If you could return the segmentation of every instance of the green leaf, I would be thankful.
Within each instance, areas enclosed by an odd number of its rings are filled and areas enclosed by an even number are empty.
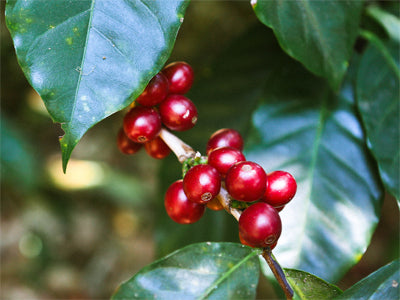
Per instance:
[[[303,300],[310,299],[331,299],[341,294],[342,292],[337,286],[330,284],[318,277],[311,274],[307,272],[302,271],[293,269],[284,269],[285,274],[288,281],[298,298]]]
[[[111,114],[124,108],[140,94],[150,80],[163,66],[170,54],[188,2],[183,0],[98,1],[92,0],[71,1],[67,0],[45,1],[8,0],[6,8],[6,21],[14,42],[19,63],[30,83],[41,96],[53,120],[62,124],[65,134],[60,142],[63,155],[63,164],[64,170],[74,147],[88,129]]]
[[[396,16],[388,12],[375,5],[367,6],[366,13],[379,23],[384,29],[388,35],[390,39],[397,42],[398,44],[400,41],[400,19]]]
[[[357,93],[357,104],[367,133],[368,141],[368,145],[372,152],[378,163],[380,174],[383,182],[388,191],[394,195],[399,201],[400,197],[399,177],[400,155],[400,126],[399,122],[400,108],[399,96],[400,94],[399,83],[400,79],[399,58],[399,44],[381,41],[371,33],[365,32],[363,36],[369,38],[370,44],[362,56],[358,71],[356,85]]]
[[[347,270],[359,260],[369,244],[373,232],[379,219],[381,204],[382,192],[376,170],[365,143],[364,133],[356,114],[352,88],[346,81],[340,94],[334,95],[324,83],[295,65],[286,65],[274,73],[274,78],[265,88],[260,105],[253,115],[253,128],[250,133],[251,139],[246,158],[261,163],[267,172],[275,170],[285,170],[293,174],[298,184],[297,194],[281,213],[283,228],[282,234],[275,253],[283,266],[307,271],[333,283],[342,277]]]
[[[399,285],[400,281],[400,260],[397,259],[376,271],[360,281],[353,286],[347,290],[341,295],[334,299],[363,299],[378,300],[382,299],[389,300],[396,300],[400,298],[400,289]]]
[[[212,243],[208,242],[191,245],[176,251],[144,268],[133,277],[121,285],[113,295],[111,299],[251,299],[255,297],[259,274],[259,265],[257,257],[261,252],[239,244],[229,243]]]
[[[282,48],[292,57],[300,61],[304,66],[315,74],[326,78],[334,89],[337,90],[346,72],[353,50],[353,46],[358,33],[363,1],[337,1],[333,0],[325,1],[313,1],[309,0],[297,1],[280,1],[276,0],[266,1],[254,1],[253,7],[256,14],[262,23],[272,28],[279,41]]]

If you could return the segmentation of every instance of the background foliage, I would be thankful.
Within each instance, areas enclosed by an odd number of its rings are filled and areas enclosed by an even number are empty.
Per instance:
[[[203,153],[207,137],[218,128],[231,127],[240,130],[246,138],[246,157],[261,163],[267,171],[282,168],[293,172],[299,183],[299,194],[283,213],[284,233],[275,254],[283,266],[303,269],[339,285],[342,290],[398,256],[398,209],[390,195],[383,201],[383,187],[398,198],[398,117],[398,47],[392,13],[398,13],[398,3],[384,3],[381,7],[370,5],[366,9],[358,2],[334,2],[329,9],[335,17],[335,26],[347,34],[346,42],[341,46],[324,31],[324,19],[318,2],[303,1],[307,7],[291,7],[289,1],[271,16],[263,5],[273,5],[274,1],[261,2],[253,8],[246,2],[192,2],[188,7],[185,18],[169,61],[184,60],[192,64],[196,73],[196,82],[189,96],[198,106],[200,119],[194,130],[179,136]],[[1,291],[4,298],[27,297],[31,298],[78,297],[108,297],[116,286],[154,259],[193,242],[216,241],[238,241],[236,222],[229,215],[209,211],[199,223],[188,226],[177,225],[167,218],[162,205],[162,195],[170,183],[180,177],[180,167],[172,155],[162,165],[139,153],[137,157],[122,157],[114,145],[123,114],[113,115],[91,129],[77,146],[68,167],[68,175],[62,175],[57,138],[62,132],[57,125],[52,125],[36,93],[30,88],[17,65],[9,35],[2,22],[2,89],[1,148],[2,192],[2,261],[6,263],[1,273],[10,287]],[[100,99],[108,99],[111,94],[120,103],[111,105],[116,112],[138,94],[151,76],[161,68],[173,46],[169,43],[165,52],[147,72],[142,71],[143,79],[127,80],[128,88],[117,91],[105,90]],[[32,60],[51,72],[62,88],[69,79],[77,96],[85,89],[85,80],[77,82],[51,65],[52,57],[32,54],[21,60],[30,48],[18,53],[24,72],[29,73]],[[279,27],[275,16],[283,16],[292,9],[306,9],[306,19],[294,18],[284,25],[305,29],[295,35],[312,37],[304,44],[315,47],[313,55],[302,50],[296,40],[284,40],[286,27]],[[95,123],[77,122],[66,135],[79,131],[64,150],[64,166],[79,137]],[[17,31],[28,36],[22,25],[10,17],[7,22],[16,43]],[[16,20],[24,19],[25,25],[50,26],[47,22],[33,22],[32,16],[13,13]],[[52,96],[31,80],[52,113]],[[269,298],[272,292],[262,277],[257,297]],[[379,221],[379,225],[364,258],[343,280],[338,281],[361,258]],[[354,28],[359,19],[364,29],[352,55],[352,50],[358,31]],[[124,59],[124,55],[98,56],[99,62],[114,65],[108,58]],[[94,22],[108,20],[98,7],[91,17]],[[64,47],[64,63],[80,49]],[[94,117],[98,121],[106,115],[101,105]],[[75,101],[66,108],[79,104],[85,112],[84,102]],[[174,24],[181,22],[184,6]],[[113,29],[113,24],[102,22],[106,29]],[[85,74],[84,65],[74,75]],[[78,21],[77,25],[87,26],[87,21]],[[67,38],[63,31],[56,38]],[[57,104],[54,109],[65,116]],[[110,10],[118,14],[118,6]],[[317,63],[320,58],[328,65]],[[260,20],[274,30],[261,25]],[[76,11],[87,11],[81,7]]]

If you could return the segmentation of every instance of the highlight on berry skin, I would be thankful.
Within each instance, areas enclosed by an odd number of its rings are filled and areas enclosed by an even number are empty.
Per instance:
[[[183,94],[187,93],[190,89],[193,83],[194,79],[194,72],[192,68],[189,64],[185,62],[180,61],[178,62],[174,62],[167,65],[162,71],[168,80],[169,84],[169,89],[171,94]]]
[[[286,171],[282,171],[278,170],[267,174],[266,186],[266,190],[262,200],[267,203],[277,208],[285,205],[292,200],[296,193],[297,189],[297,185],[296,181],[292,175]]]
[[[243,150],[244,143],[241,134],[237,131],[233,129],[228,128],[224,128],[218,130],[211,135],[207,143],[206,150],[207,155],[209,155],[212,150],[222,147],[232,147],[237,149],[241,151]]]
[[[152,78],[144,90],[135,101],[140,104],[144,106],[154,106],[158,104],[166,98],[169,92],[169,86],[168,79],[162,73],[158,73]]]
[[[123,122],[123,127],[126,134],[129,138],[135,142],[140,143],[144,143],[150,141],[156,137],[157,137],[161,129],[161,119],[159,113],[153,108],[141,106],[136,106],[131,109],[125,116]]]
[[[189,169],[183,179],[183,188],[188,199],[193,202],[201,204],[204,204],[210,201],[219,194],[221,186],[220,176],[217,170],[213,167],[209,165],[205,164],[199,164],[201,165],[196,165]]]
[[[261,166],[254,162],[248,161],[242,161],[233,165],[227,172],[225,182],[227,190],[232,197],[237,200],[241,201],[250,202],[255,201],[261,199],[265,192],[266,188],[266,178],[267,176],[264,170]]]

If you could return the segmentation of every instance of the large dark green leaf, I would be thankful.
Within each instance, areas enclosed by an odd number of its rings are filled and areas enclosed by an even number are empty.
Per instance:
[[[111,299],[250,299],[254,298],[259,275],[259,265],[257,257],[261,252],[239,244],[227,243],[211,243],[207,242],[191,245],[181,249],[159,260],[144,268],[133,277],[121,285],[113,295]]]
[[[309,273],[303,271],[292,269],[285,269],[284,271],[287,279],[293,289],[297,297],[302,300],[323,299],[331,299],[341,294],[342,292],[339,288]]]
[[[381,268],[375,272],[371,274],[347,290],[341,295],[334,299],[363,299],[378,300],[382,299],[389,300],[396,300],[400,298],[400,261],[396,260]]]
[[[370,33],[366,33],[365,36],[369,38],[370,44],[363,55],[360,64],[357,77],[357,102],[367,134],[368,140],[368,145],[376,159],[378,163],[380,173],[382,180],[389,192],[393,194],[399,201],[400,198],[400,189],[399,185],[400,179],[399,173],[400,163],[400,125],[399,121],[400,109],[399,95],[400,95],[399,83],[400,79],[399,56],[399,44],[391,43],[383,43]]]
[[[183,0],[172,0],[154,1],[150,0],[128,1],[87,0],[75,1],[64,0],[52,1],[38,1],[8,0],[6,8],[6,22],[13,38],[19,63],[32,86],[38,91],[54,121],[62,124],[65,134],[61,141],[64,170],[73,149],[83,135],[90,127],[115,112],[121,110],[140,94],[148,82],[163,66],[170,54],[188,2]]]
[[[309,0],[299,1],[290,1],[270,0],[272,1],[255,0],[253,4],[254,11],[262,23],[272,28],[279,41],[280,45],[289,55],[303,63],[309,70],[318,75],[327,78],[334,90],[338,88],[346,72],[352,52],[353,46],[359,30],[359,24],[362,8],[363,1],[338,1],[334,0],[324,1],[313,1]]]
[[[283,232],[276,250],[276,255],[283,266],[304,270],[331,282],[335,282],[354,264],[359,260],[366,249],[379,218],[382,192],[373,162],[368,153],[361,124],[356,115],[351,86],[346,82],[340,94],[334,95],[324,83],[294,64],[288,64],[275,72],[273,80],[266,86],[259,106],[253,116],[253,129],[250,134],[252,139],[248,149],[248,158],[261,163],[268,172],[274,170],[286,170],[292,173],[298,182],[298,193],[282,212]]]

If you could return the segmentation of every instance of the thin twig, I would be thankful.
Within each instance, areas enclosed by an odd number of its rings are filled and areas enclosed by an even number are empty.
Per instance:
[[[230,214],[231,214],[238,222],[241,214],[241,211],[235,208],[231,207],[231,198],[229,194],[226,189],[222,186],[221,187],[220,192],[217,196],[217,198],[226,211]]]
[[[167,130],[163,128],[160,132],[159,136],[168,146],[177,157],[180,163],[182,163],[187,159],[191,157],[195,157],[196,153],[192,148]]]
[[[267,247],[263,249],[262,255],[265,260],[269,266],[274,275],[285,294],[286,298],[286,299],[290,300],[293,299],[293,291],[287,281],[284,273],[281,267],[275,259],[272,254],[271,247]]]

